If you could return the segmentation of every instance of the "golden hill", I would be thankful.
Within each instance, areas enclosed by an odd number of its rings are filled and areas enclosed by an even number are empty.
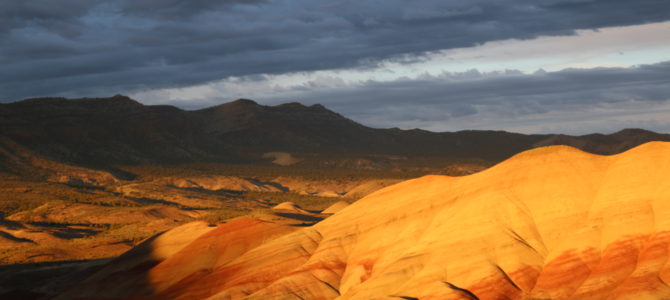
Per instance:
[[[548,147],[527,151],[483,172],[464,177],[428,176],[396,184],[369,195],[314,226],[302,228],[283,228],[271,223],[248,219],[238,219],[213,228],[190,225],[188,241],[182,239],[170,244],[171,231],[141,246],[147,251],[120,257],[107,268],[63,294],[62,298],[117,297],[140,297],[148,299],[503,299],[659,299],[670,297],[670,268],[667,264],[670,241],[670,143],[651,142],[614,156],[598,156],[565,146]],[[138,254],[153,258],[138,259]],[[171,244],[170,251],[161,250]]]

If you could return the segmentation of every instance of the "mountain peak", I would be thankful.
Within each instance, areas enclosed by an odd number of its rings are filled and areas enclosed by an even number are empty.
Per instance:
[[[253,100],[244,98],[241,98],[225,104],[236,105],[243,105],[254,106],[258,106],[259,104]]]
[[[612,134],[610,135],[617,136],[623,136],[638,135],[642,135],[657,134],[654,132],[643,129],[637,128],[626,128]]]
[[[218,113],[222,113],[224,114],[233,112],[236,113],[242,113],[249,112],[258,111],[262,106],[253,100],[248,99],[244,98],[242,98],[229,102],[197,110],[201,112]]]
[[[100,101],[114,105],[135,106],[144,106],[144,105],[137,101],[127,96],[119,94],[118,94],[108,98],[97,98],[89,99],[85,98],[82,100],[87,101],[85,100],[94,101]]]
[[[322,112],[320,113],[326,112],[333,113],[333,112],[324,106],[320,104],[315,104],[307,106],[299,102],[288,102],[290,103],[285,103],[275,106],[275,108],[286,110],[308,111],[311,112]]]

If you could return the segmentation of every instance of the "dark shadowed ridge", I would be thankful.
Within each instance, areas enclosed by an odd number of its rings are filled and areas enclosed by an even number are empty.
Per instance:
[[[147,106],[125,96],[117,95],[109,98],[89,98],[68,100],[63,98],[38,98],[0,105],[0,138],[14,142],[34,152],[59,161],[102,167],[115,164],[191,162],[250,161],[258,160],[263,153],[273,151],[328,154],[377,154],[478,159],[494,163],[521,151],[540,146],[563,144],[600,154],[618,153],[645,142],[655,140],[670,141],[670,135],[656,133],[640,129],[626,129],[610,135],[596,134],[580,136],[556,135],[528,135],[498,131],[480,131],[476,130],[436,133],[423,130],[379,129],[370,128],[357,123],[318,104],[307,106],[296,102],[266,107],[246,98],[196,111],[187,111],[168,105]]]

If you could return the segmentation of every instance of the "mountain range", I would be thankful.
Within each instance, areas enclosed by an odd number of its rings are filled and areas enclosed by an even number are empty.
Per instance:
[[[549,145],[569,145],[595,154],[612,154],[621,152],[648,141],[670,141],[670,135],[656,133],[640,129],[627,129],[611,134],[594,134],[579,136],[555,134],[535,134],[529,135],[499,131],[485,131],[473,130],[453,132],[432,132],[419,129],[408,130],[371,128],[355,122],[318,104],[307,106],[295,102],[273,106],[261,105],[251,100],[242,99],[204,109],[189,111],[166,105],[144,105],[126,96],[118,95],[108,98],[65,99],[61,98],[36,98],[0,105],[0,146],[7,149],[10,142],[52,160],[80,165],[104,167],[116,164],[195,162],[263,162],[262,155],[268,152],[286,152],[294,154],[349,155],[398,155],[408,157],[446,157],[456,159],[477,159],[493,164],[524,150]]]

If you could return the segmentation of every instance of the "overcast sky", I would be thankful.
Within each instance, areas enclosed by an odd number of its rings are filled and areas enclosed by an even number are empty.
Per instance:
[[[612,132],[631,126],[670,133],[670,0],[429,0],[388,0],[326,1],[304,0],[189,0],[0,0],[0,103],[40,96],[94,97],[126,94],[145,104],[170,104],[191,110],[246,97],[268,105],[296,101],[308,104],[320,103],[363,124],[376,127],[422,128],[435,131],[452,131],[466,129],[492,129],[531,133],[569,133]]]

